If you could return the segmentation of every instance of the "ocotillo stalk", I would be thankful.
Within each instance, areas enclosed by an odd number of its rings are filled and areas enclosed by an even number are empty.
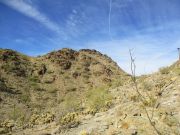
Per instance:
[[[176,48],[178,49],[179,57],[179,62],[180,60],[180,48]]]

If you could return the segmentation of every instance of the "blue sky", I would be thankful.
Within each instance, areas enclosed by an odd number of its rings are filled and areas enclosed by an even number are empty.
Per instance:
[[[119,65],[123,69],[128,72],[130,71],[130,60],[128,51],[133,48],[133,54],[136,58],[137,74],[147,74],[158,70],[158,68],[169,65],[176,61],[178,57],[177,51],[177,47],[180,47],[180,1],[178,0],[0,0],[0,48],[8,48],[16,50],[31,56],[41,55],[53,50],[57,50],[66,47],[76,49],[76,50],[84,48],[95,49],[112,57]]]

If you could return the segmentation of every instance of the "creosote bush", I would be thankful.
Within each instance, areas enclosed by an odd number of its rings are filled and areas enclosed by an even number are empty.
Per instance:
[[[110,108],[110,107],[112,103],[112,96],[108,91],[106,88],[102,87],[100,88],[93,89],[89,91],[88,91],[86,95],[87,101],[87,106],[91,108],[91,109],[95,109],[99,111],[100,110],[103,108]]]
[[[22,102],[27,103],[31,101],[30,96],[28,93],[25,93],[21,95],[20,98]]]
[[[152,107],[156,104],[157,100],[155,97],[151,96],[149,97],[145,100],[144,100],[143,104],[146,106]]]
[[[121,86],[123,86],[123,82],[122,79],[117,79],[119,80],[114,80],[111,82],[109,84],[110,87],[115,88]]]
[[[7,85],[6,87],[5,82],[3,78],[0,78],[0,91],[6,91],[7,89]]]
[[[80,109],[78,108],[81,108],[81,100],[79,99],[77,94],[73,92],[72,93],[68,93],[65,97],[63,102],[64,108],[66,112],[74,112]]]
[[[29,81],[37,83],[41,82],[40,81],[38,76],[31,76],[30,78],[29,76]]]
[[[149,91],[151,91],[153,87],[153,85],[149,82],[145,82],[145,80],[142,84],[144,90]]]
[[[163,67],[165,68],[160,68],[160,73],[163,74],[169,74],[169,67]]]

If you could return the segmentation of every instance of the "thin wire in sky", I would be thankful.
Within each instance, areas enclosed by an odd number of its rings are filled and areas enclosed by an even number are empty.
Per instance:
[[[112,5],[112,0],[109,0],[109,20],[108,27],[110,39],[112,40],[111,31],[111,19]]]

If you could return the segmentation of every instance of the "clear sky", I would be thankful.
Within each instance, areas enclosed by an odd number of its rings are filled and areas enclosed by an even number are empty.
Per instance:
[[[84,48],[95,49],[112,57],[125,71],[129,72],[130,59],[128,51],[133,48],[133,53],[136,58],[137,74],[144,74],[153,72],[158,70],[159,67],[165,66],[171,64],[177,60],[178,56],[177,51],[177,47],[180,47],[180,0],[0,0],[0,48],[10,48],[32,56],[41,55],[53,50],[57,50],[66,47],[71,48],[76,50]]]

